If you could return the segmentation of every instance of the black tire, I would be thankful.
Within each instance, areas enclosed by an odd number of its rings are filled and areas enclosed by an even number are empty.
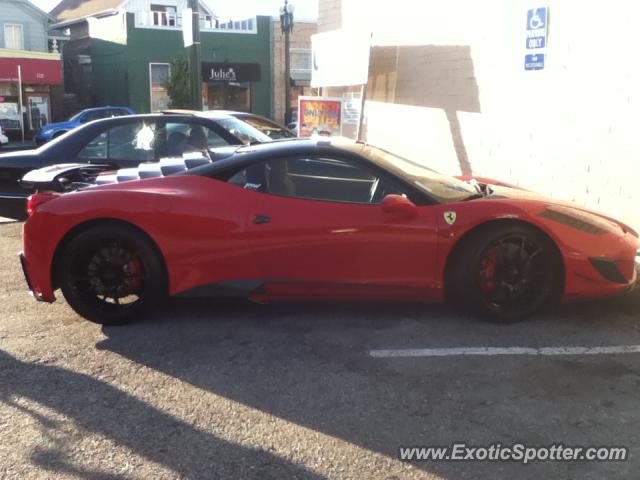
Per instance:
[[[166,295],[166,275],[162,258],[148,238],[134,228],[120,225],[109,224],[96,226],[83,231],[69,241],[60,256],[58,274],[62,292],[67,302],[76,313],[90,321],[105,325],[118,325],[130,322],[143,314],[152,305],[157,305]]]
[[[58,131],[60,132],[56,132],[52,137],[54,139],[68,132],[64,131]]]
[[[562,276],[564,271],[560,254],[556,246],[546,235],[534,228],[523,224],[508,223],[491,225],[477,230],[464,239],[454,253],[447,268],[446,289],[448,300],[457,306],[494,321],[509,322],[523,319],[539,311],[560,298],[564,282]]]

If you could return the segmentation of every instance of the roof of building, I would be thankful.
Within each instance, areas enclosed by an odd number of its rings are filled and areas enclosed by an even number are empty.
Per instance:
[[[89,17],[95,16],[102,13],[107,14],[112,13],[124,7],[128,0],[61,0],[59,4],[51,10],[50,14],[55,20],[56,24],[65,24]],[[202,2],[200,2],[200,7],[202,12],[211,13],[211,9]]]
[[[123,3],[123,0],[62,0],[57,6],[51,10],[50,15],[54,17],[56,22],[60,23],[88,17],[104,12],[115,10]]]
[[[40,16],[45,17],[50,20],[54,19],[47,13],[42,10],[36,5],[35,4],[28,0],[11,0],[17,3],[19,3],[25,6],[33,12]]]

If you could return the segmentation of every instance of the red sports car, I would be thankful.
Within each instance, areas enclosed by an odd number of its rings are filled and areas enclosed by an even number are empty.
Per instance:
[[[24,253],[20,255],[28,284],[37,299],[52,303],[59,287],[71,308],[94,323],[115,324],[131,320],[166,295],[214,295],[234,289],[257,301],[300,300],[448,300],[482,314],[505,320],[527,316],[553,302],[608,295],[628,290],[635,284],[639,235],[623,223],[571,204],[561,203],[500,182],[444,176],[418,163],[362,143],[339,145],[327,141],[295,140],[243,147],[192,168],[165,175],[159,168],[155,175],[128,172],[122,177],[129,181],[82,188],[67,194],[38,193],[29,202],[30,216],[24,227]],[[113,182],[121,177],[111,173]]]

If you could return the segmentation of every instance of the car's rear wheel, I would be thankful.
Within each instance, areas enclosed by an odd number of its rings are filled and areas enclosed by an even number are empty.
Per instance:
[[[68,132],[64,131],[58,131],[60,132],[56,132],[52,137],[52,138],[56,138],[59,137],[64,134]]]
[[[563,283],[562,278],[561,258],[553,242],[544,234],[531,227],[519,224],[494,225],[472,233],[456,253],[448,272],[447,287],[448,298],[457,304],[489,318],[500,321],[512,321],[528,317],[558,299]]]
[[[162,260],[152,244],[144,235],[132,228],[118,225],[102,225],[83,231],[69,241],[60,258],[59,280],[63,295],[69,304],[78,314],[95,323],[113,325],[130,322],[164,297],[166,290],[165,275]]]

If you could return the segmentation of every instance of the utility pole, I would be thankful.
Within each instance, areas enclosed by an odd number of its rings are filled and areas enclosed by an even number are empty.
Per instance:
[[[288,0],[285,0],[284,6],[280,8],[281,27],[285,42],[285,125],[288,125],[291,121],[291,107],[290,88],[291,84],[290,71],[290,34],[293,29],[293,19],[294,5],[288,3]]]
[[[193,109],[201,111],[203,109],[202,100],[201,46],[200,39],[200,27],[199,0],[189,0],[189,7],[192,13],[192,33],[193,43],[189,48],[189,61],[192,102]],[[189,21],[189,19],[183,19],[183,21]]]

